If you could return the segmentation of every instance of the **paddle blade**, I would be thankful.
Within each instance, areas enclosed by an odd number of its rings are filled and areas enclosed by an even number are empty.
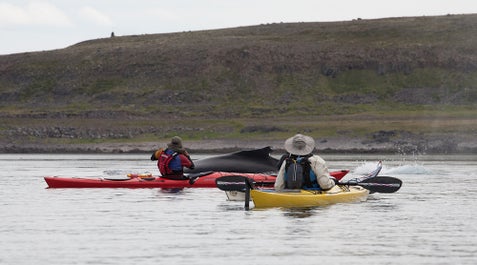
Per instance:
[[[248,178],[243,176],[238,175],[235,175],[231,176],[226,176],[220,177],[216,179],[216,184],[219,189],[225,191],[236,191],[245,192],[246,188],[247,188]]]
[[[348,181],[348,185],[354,185],[354,183],[359,183],[367,179],[369,179],[377,176],[378,175],[382,168],[382,161],[379,161],[377,165],[376,169],[369,173],[360,177],[351,179]]]
[[[377,176],[381,170],[382,168],[382,161],[379,161],[375,170],[369,173],[368,174],[356,179],[358,181],[356,182],[361,182],[367,179],[369,179]]]
[[[371,191],[371,192],[388,193],[393,193],[399,190],[402,185],[402,181],[399,179],[393,177],[385,176],[379,176],[371,178],[370,178],[355,184],[362,187]]]

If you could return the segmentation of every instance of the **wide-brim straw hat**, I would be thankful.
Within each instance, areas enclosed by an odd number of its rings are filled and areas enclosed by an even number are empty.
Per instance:
[[[285,142],[284,146],[287,152],[294,155],[299,155],[303,156],[312,153],[315,147],[315,142],[313,138],[312,137],[300,134],[296,134],[295,136],[288,138]]]
[[[177,152],[183,151],[184,150],[182,144],[182,139],[178,136],[174,136],[173,138],[172,136],[171,142],[167,144],[168,148],[169,148]]]

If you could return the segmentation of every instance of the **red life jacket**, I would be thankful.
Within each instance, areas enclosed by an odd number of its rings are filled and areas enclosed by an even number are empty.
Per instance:
[[[160,172],[162,176],[169,175],[174,175],[175,173],[169,166],[170,162],[179,154],[177,152],[171,153],[173,154],[168,154],[164,151],[162,151],[159,156],[158,159],[158,165],[157,163]]]

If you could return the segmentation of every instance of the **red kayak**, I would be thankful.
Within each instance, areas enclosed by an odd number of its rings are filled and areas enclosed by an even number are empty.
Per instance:
[[[129,179],[84,178],[60,177],[43,177],[47,183],[49,188],[215,188],[216,184],[215,180],[220,177],[227,176],[234,176],[238,175],[253,179],[260,186],[273,186],[276,176],[272,175],[255,173],[214,172],[207,172],[196,175],[193,176],[194,181],[189,181],[189,179],[181,180],[173,180],[160,177],[155,177],[151,175],[147,175],[129,174]],[[329,174],[339,180],[345,176],[350,170],[342,170],[331,172]]]

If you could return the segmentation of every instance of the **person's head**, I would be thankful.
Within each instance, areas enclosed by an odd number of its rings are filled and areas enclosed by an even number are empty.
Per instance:
[[[171,142],[167,144],[168,148],[174,150],[172,151],[179,152],[184,151],[182,144],[182,139],[178,136],[174,136],[173,138],[172,136]]]
[[[295,136],[288,138],[285,142],[284,146],[287,152],[293,155],[297,155],[302,156],[312,153],[315,147],[315,142],[313,138],[312,137],[300,134],[296,134]]]

